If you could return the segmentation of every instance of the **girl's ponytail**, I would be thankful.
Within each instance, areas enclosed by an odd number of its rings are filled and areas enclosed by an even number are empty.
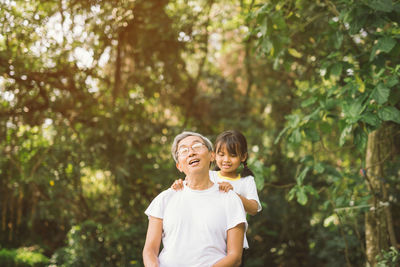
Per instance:
[[[249,169],[247,163],[247,158],[243,163],[244,168],[243,169],[241,173],[241,177],[251,176],[255,177],[254,173]]]

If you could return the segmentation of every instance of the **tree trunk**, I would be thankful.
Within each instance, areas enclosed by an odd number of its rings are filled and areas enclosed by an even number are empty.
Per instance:
[[[391,157],[393,148],[392,143],[392,138],[391,127],[385,127],[385,126],[369,134],[366,155],[366,175],[365,175],[371,196],[372,196],[369,203],[371,207],[365,216],[366,253],[368,262],[370,266],[375,266],[377,262],[375,257],[380,254],[382,250],[388,250],[390,244],[395,242],[390,234],[393,229],[392,218],[390,210],[390,206],[388,206],[388,197],[387,190],[384,183],[384,163]]]

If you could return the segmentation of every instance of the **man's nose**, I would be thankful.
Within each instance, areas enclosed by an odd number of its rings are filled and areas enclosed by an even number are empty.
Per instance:
[[[189,156],[197,153],[196,152],[192,147],[189,147]]]

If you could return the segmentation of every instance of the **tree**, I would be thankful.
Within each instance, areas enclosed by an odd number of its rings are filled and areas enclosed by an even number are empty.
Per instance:
[[[260,52],[274,61],[276,69],[289,71],[295,76],[297,93],[302,100],[301,106],[302,110],[295,110],[288,118],[287,127],[281,132],[288,137],[288,141],[296,144],[308,140],[315,144],[319,142],[323,150],[326,151],[326,140],[331,137],[332,131],[338,133],[334,137],[342,148],[347,143],[360,152],[349,151],[349,156],[358,155],[364,158],[361,162],[368,190],[370,210],[365,215],[366,254],[368,263],[375,267],[377,257],[382,250],[388,250],[389,245],[397,248],[397,243],[390,209],[386,185],[381,181],[387,161],[394,160],[398,152],[394,147],[394,141],[398,134],[400,120],[399,73],[400,67],[399,60],[400,46],[397,32],[399,28],[400,2],[388,0],[384,1],[274,1],[264,4],[256,13],[258,26],[254,31],[261,36],[259,43]],[[312,165],[306,166],[297,178],[298,184],[291,191],[292,198],[295,194],[299,202],[303,204],[307,203],[307,194],[314,193],[313,189],[303,184],[305,176],[312,169],[322,174],[327,172],[320,168],[319,162],[313,161]]]
[[[25,250],[42,250],[56,265],[121,266],[139,265],[147,221],[143,212],[153,197],[179,177],[170,155],[169,147],[175,134],[185,129],[201,132],[213,140],[220,131],[233,128],[243,131],[249,143],[249,164],[254,173],[264,211],[249,219],[248,233],[250,249],[245,256],[246,266],[358,266],[367,260],[379,263],[395,259],[396,248],[382,253],[381,259],[375,259],[381,248],[395,244],[398,237],[400,206],[396,197],[398,193],[398,134],[399,82],[398,3],[390,0],[338,1],[275,0],[271,1],[152,0],[72,1],[0,1],[0,218],[0,246],[10,248],[29,247]],[[365,247],[367,237],[376,237],[380,234]],[[374,222],[379,222],[381,228],[375,228]]]

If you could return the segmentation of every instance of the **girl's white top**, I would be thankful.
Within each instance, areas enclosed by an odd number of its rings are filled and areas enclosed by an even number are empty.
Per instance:
[[[261,211],[262,208],[259,199],[256,186],[255,181],[253,176],[250,176],[242,177],[238,179],[227,179],[221,176],[220,176],[218,171],[209,171],[210,179],[211,180],[216,183],[221,182],[228,182],[232,185],[233,189],[233,191],[237,193],[250,200],[256,200],[258,204],[258,207],[257,212]],[[245,235],[244,239],[244,243],[243,247],[247,249],[249,247],[246,235]]]

